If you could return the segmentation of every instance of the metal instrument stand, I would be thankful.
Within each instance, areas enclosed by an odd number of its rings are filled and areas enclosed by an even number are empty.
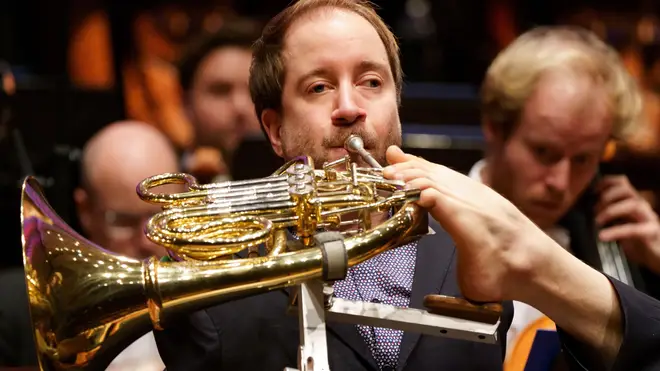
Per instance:
[[[500,324],[499,319],[491,323],[429,313],[428,311],[421,309],[396,307],[391,305],[347,300],[333,297],[333,287],[321,280],[311,280],[299,285],[296,306],[298,311],[300,334],[300,345],[298,357],[298,369],[286,367],[283,371],[330,371],[327,351],[326,320],[393,329],[484,343],[498,343],[497,330]],[[331,268],[333,263],[328,264]]]
[[[324,297],[324,282],[317,280],[312,280],[299,285],[297,302],[298,310],[300,338],[300,344],[298,356],[299,369],[289,368],[285,368],[285,371],[330,371],[327,352],[327,345],[325,311],[326,300]]]
[[[464,340],[493,344],[497,342],[497,330],[500,324],[499,320],[493,324],[433,314],[423,309],[405,308],[376,303],[352,301],[332,297],[331,288],[320,281],[315,280],[301,284],[299,289],[297,305],[300,322],[300,333],[299,368],[285,368],[284,371],[329,371],[326,334],[326,320],[377,327],[381,327]]]

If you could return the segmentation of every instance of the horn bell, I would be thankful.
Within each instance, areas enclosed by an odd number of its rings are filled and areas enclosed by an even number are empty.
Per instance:
[[[307,280],[323,278],[324,260],[322,248],[312,244],[296,249],[288,248],[284,229],[279,229],[270,237],[271,245],[278,252],[258,257],[199,260],[194,256],[180,261],[151,258],[141,261],[110,252],[84,238],[64,222],[50,206],[38,181],[28,176],[23,183],[21,199],[21,214],[23,259],[33,331],[40,370],[103,370],[127,346],[152,329],[162,329],[171,318],[237,299],[299,284]],[[411,238],[427,232],[426,215],[413,202],[419,194],[412,191],[399,200],[394,214],[382,224],[362,230],[344,240],[349,268]],[[151,238],[171,247],[197,247],[200,252],[221,248],[211,243],[183,243],[181,234],[163,234],[170,229],[156,229]],[[339,202],[333,195],[332,183],[319,183],[318,187],[327,187],[327,197],[315,200],[351,209],[354,197],[341,196],[351,202]],[[304,209],[287,209],[289,221],[281,225],[304,225]],[[236,244],[230,240],[227,244],[232,252]],[[206,219],[191,218],[201,224],[207,223]],[[179,249],[177,254],[186,255],[185,249]],[[190,208],[205,207],[198,203]],[[162,215],[171,215],[166,208]]]
[[[150,283],[149,262],[143,262],[111,253],[85,239],[66,224],[49,205],[38,182],[30,176],[23,183],[21,210],[23,260],[34,338],[40,370],[83,369],[84,365],[92,369],[103,369],[103,365],[108,365],[121,350],[150,329],[149,301],[144,299]]]

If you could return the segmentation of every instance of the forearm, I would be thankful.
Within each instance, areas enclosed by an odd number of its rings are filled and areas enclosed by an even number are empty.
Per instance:
[[[518,290],[520,297],[516,299],[527,303],[537,308],[553,320],[557,326],[576,339],[588,345],[598,352],[608,364],[615,359],[622,341],[623,333],[622,315],[617,294],[608,279],[602,274],[579,260],[566,251],[557,246],[549,239],[542,241],[548,244],[547,255],[542,265],[528,271],[524,286]]]

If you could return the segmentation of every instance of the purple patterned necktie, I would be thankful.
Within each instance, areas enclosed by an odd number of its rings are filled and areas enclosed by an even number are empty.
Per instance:
[[[360,264],[349,269],[345,280],[336,282],[334,286],[334,292],[337,297],[349,300],[380,303],[402,307],[409,306],[415,267],[417,243],[413,242],[378,255]],[[403,337],[403,331],[383,328],[377,328],[361,325],[357,325],[358,330],[371,350],[380,369],[395,369],[397,365],[401,342]]]

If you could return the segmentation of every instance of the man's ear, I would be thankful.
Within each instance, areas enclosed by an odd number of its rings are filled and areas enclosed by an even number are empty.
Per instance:
[[[281,117],[279,113],[272,109],[265,109],[261,114],[261,118],[262,124],[274,151],[279,157],[283,157],[283,153],[281,137],[281,128],[282,126]]]
[[[491,120],[485,117],[482,121],[482,132],[484,137],[485,143],[489,148],[500,143],[503,141],[504,137],[501,125],[495,123]]]
[[[482,131],[483,137],[484,135],[484,140],[488,143],[492,142],[494,135],[495,135],[493,126],[492,121],[486,118],[483,118],[481,123]]]
[[[73,196],[76,208],[78,219],[81,226],[86,234],[89,234],[92,228],[92,216],[91,203],[89,195],[84,189],[80,188],[76,188],[74,191]]]

